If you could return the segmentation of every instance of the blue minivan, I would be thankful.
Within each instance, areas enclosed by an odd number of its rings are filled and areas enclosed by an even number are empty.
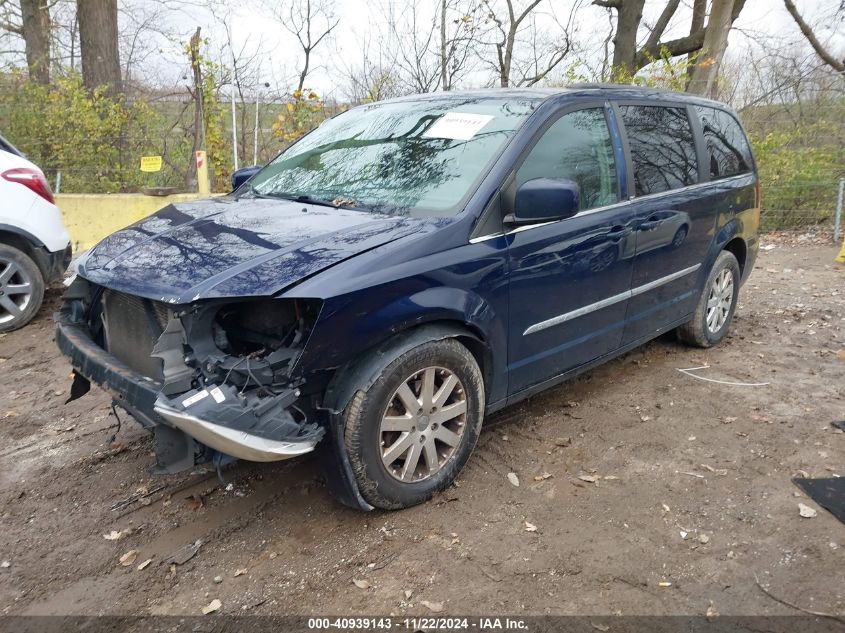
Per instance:
[[[157,473],[172,473],[209,462],[219,469],[234,460],[277,461],[315,451],[321,455],[329,487],[342,502],[361,509],[406,507],[426,500],[450,484],[470,457],[485,416],[674,329],[686,343],[707,348],[723,340],[730,326],[740,285],[751,272],[758,249],[760,191],[753,156],[737,116],[723,104],[685,94],[613,85],[577,85],[558,90],[520,89],[417,95],[356,107],[329,120],[291,146],[228,196],[171,206],[106,238],[81,262],[57,318],[56,342],[74,366],[73,399],[97,383],[154,435]]]

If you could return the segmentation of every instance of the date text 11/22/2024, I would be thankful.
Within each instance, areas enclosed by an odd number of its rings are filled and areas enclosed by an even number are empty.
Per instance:
[[[524,619],[505,617],[410,617],[402,618],[380,617],[340,617],[338,618],[309,618],[307,625],[309,630],[385,630],[394,629],[414,631],[423,630],[442,630],[446,631],[459,630],[503,630],[528,631],[528,624]]]

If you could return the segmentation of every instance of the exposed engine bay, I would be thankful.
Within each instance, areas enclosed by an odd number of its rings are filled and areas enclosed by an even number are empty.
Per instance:
[[[100,349],[95,367],[84,370],[71,353],[75,371],[71,400],[89,391],[89,377],[115,396],[115,401],[155,434],[156,472],[173,473],[210,460],[218,467],[237,458],[253,461],[278,461],[313,451],[325,430],[314,421],[302,391],[303,381],[293,370],[321,307],[320,301],[304,300],[259,299],[232,302],[204,301],[182,307],[107,289],[78,277],[67,291],[60,315],[57,342],[72,333],[87,338]]]

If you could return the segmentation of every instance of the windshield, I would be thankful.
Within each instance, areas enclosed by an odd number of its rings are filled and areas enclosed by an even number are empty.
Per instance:
[[[464,199],[473,189],[504,145],[540,101],[521,97],[510,99],[479,98],[407,101],[361,106],[330,119],[286,150],[251,179],[249,190],[253,195],[285,198],[350,206],[383,213],[422,216],[456,215]]]

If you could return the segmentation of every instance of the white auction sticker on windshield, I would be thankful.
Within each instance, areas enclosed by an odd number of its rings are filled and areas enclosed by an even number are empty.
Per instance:
[[[488,123],[492,120],[495,116],[460,112],[447,112],[424,132],[423,137],[430,138],[439,138],[459,140],[470,140]]]

